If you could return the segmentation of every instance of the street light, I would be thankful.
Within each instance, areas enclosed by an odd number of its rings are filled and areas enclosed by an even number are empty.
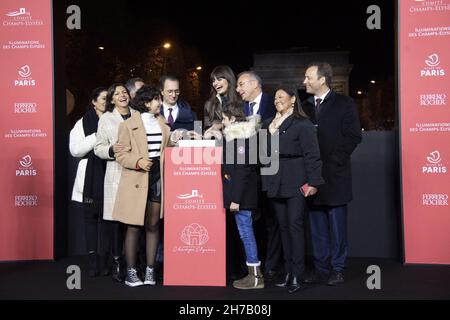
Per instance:
[[[377,82],[374,80],[369,81],[373,84],[375,84]]]
[[[98,48],[99,50],[103,50],[106,49],[102,46],[99,46]]]
[[[171,47],[171,43],[169,42],[167,42],[163,44],[163,48],[168,49],[172,48]]]
[[[196,69],[197,70],[199,71],[203,69],[202,68],[201,66],[197,66]]]

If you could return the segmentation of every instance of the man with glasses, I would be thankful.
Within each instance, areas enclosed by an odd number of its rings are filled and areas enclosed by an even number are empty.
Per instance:
[[[261,79],[255,72],[251,71],[246,71],[239,74],[238,77],[237,86],[236,90],[244,101],[244,111],[247,116],[258,115],[260,116],[262,121],[264,121],[274,116],[276,111],[273,98],[269,95],[262,92],[262,83]]]
[[[163,98],[163,104],[161,108],[161,114],[164,116],[171,127],[171,131],[174,131],[178,129],[184,129],[188,131],[194,130],[194,121],[197,120],[197,115],[186,101],[179,99],[180,91],[179,80],[173,76],[166,75],[166,76],[161,77],[160,82],[161,93]]]

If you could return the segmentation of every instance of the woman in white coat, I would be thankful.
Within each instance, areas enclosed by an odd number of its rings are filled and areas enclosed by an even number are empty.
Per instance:
[[[122,166],[116,162],[114,154],[123,150],[123,146],[118,143],[118,130],[120,123],[129,118],[134,111],[130,106],[129,108],[130,96],[124,84],[116,83],[108,88],[108,92],[106,100],[106,111],[102,116],[99,121],[97,133],[97,139],[94,151],[97,156],[107,161],[106,171],[104,183],[104,197],[103,220],[108,221],[111,243],[111,248],[113,259],[112,275],[115,280],[122,282],[122,276],[120,259],[122,254],[123,242],[123,224],[113,219],[112,214],[113,208],[122,170]]]
[[[70,134],[70,138],[69,147],[71,155],[77,158],[81,158],[78,164],[77,171],[72,193],[72,200],[83,204],[83,210],[85,221],[85,236],[86,246],[89,253],[89,276],[97,276],[99,273],[99,253],[103,257],[101,250],[102,244],[98,244],[98,227],[102,217],[103,205],[103,189],[105,170],[105,161],[97,157],[93,152],[96,141],[96,134],[99,118],[105,111],[106,103],[107,87],[100,87],[93,90],[87,112],[75,125]]]

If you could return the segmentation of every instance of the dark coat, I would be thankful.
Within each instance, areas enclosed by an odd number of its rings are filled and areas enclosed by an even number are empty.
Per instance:
[[[260,115],[262,121],[264,121],[275,116],[276,112],[276,109],[274,105],[274,99],[271,95],[264,93],[263,92],[259,108],[257,114]],[[244,105],[244,112],[246,116],[249,116],[250,114],[249,102],[245,102]]]
[[[179,129],[184,129],[189,131],[194,130],[194,121],[198,120],[197,119],[197,116],[190,106],[186,101],[180,99],[180,100],[176,101],[179,108],[177,117],[175,121],[171,127],[171,131],[173,131]],[[165,107],[161,106],[161,113],[167,120],[167,115],[164,114],[164,108]]]
[[[319,188],[319,191],[313,200],[313,204],[320,205],[338,206],[346,204],[352,200],[352,180],[350,156],[362,139],[360,124],[356,106],[352,99],[346,96],[330,91],[322,103],[318,119],[315,118],[314,103],[314,97],[311,97],[303,103],[303,108],[317,128],[318,138],[323,165],[322,173],[326,183]]]
[[[248,121],[232,124],[224,129],[224,135],[222,173],[222,177],[224,204],[224,208],[229,209],[232,201],[240,205],[240,210],[251,210],[258,208],[258,168],[255,155],[255,163],[251,163],[249,153],[250,147],[250,143],[256,143],[257,139],[257,125],[255,121]]]
[[[316,132],[314,125],[307,119],[298,117],[291,115],[282,123],[278,131],[272,136],[268,129],[273,118],[266,120],[261,129],[267,129],[267,134],[269,135],[267,147],[267,155],[272,158],[271,165],[279,158],[279,168],[275,175],[262,175],[262,183],[263,191],[266,191],[269,198],[290,198],[301,194],[300,187],[306,183],[312,186],[318,186],[324,183],[321,173],[322,163],[320,159],[320,155]],[[279,145],[277,149],[274,144],[274,140],[279,136]],[[271,146],[274,148],[273,153],[271,153]]]

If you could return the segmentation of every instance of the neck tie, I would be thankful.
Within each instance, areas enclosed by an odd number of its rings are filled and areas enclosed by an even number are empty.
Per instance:
[[[315,111],[316,119],[318,118],[320,111],[322,99],[321,98],[317,98],[316,100]]]
[[[249,105],[249,116],[252,116],[254,113],[254,107],[256,104],[256,102],[251,102]]]
[[[174,120],[172,114],[173,108],[169,108],[168,111],[169,109],[169,115],[167,119],[169,124],[171,125],[169,126],[173,126]]]

